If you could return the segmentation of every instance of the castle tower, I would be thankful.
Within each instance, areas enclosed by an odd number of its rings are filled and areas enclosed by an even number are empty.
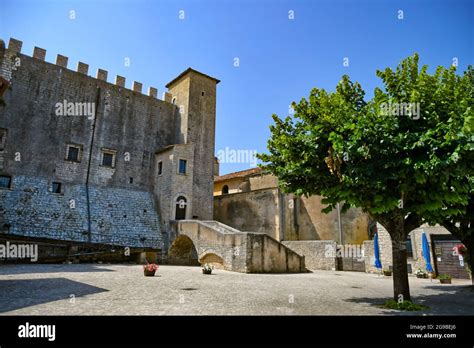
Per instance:
[[[167,84],[169,101],[177,105],[180,111],[179,123],[176,127],[178,131],[177,142],[183,144],[194,144],[193,174],[193,200],[192,217],[201,220],[213,220],[213,173],[214,163],[215,141],[216,97],[216,86],[220,81],[193,69],[189,68]]]

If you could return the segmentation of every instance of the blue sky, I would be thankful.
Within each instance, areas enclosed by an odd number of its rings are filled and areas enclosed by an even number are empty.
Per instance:
[[[160,96],[164,89],[164,85],[189,66],[219,79],[217,102],[216,154],[222,148],[265,151],[272,114],[286,116],[291,102],[309,94],[310,88],[317,87],[333,90],[343,74],[348,74],[352,80],[360,82],[370,98],[375,87],[381,85],[374,71],[390,66],[394,67],[401,59],[416,52],[420,54],[420,63],[429,65],[432,72],[437,65],[449,66],[456,56],[461,71],[474,62],[474,1],[372,0],[351,1],[347,0],[317,1],[313,0],[273,1],[228,0],[150,1],[36,1],[0,0],[0,37],[6,41],[11,37],[24,41],[22,52],[31,55],[35,45],[47,49],[46,61],[54,62],[57,53],[69,56],[69,67],[74,69],[79,60],[90,64],[89,73],[93,76],[98,67],[109,71],[109,81],[114,81],[116,74],[127,77],[127,88],[134,80],[144,83],[144,91],[150,86],[158,87]],[[221,174],[250,168],[249,163],[222,163]],[[349,60],[349,67],[342,66],[346,56]],[[124,64],[127,57],[131,60],[129,68]],[[239,58],[239,67],[234,66],[234,58]],[[289,19],[289,11],[294,11],[294,19]],[[75,12],[75,19],[70,19],[71,10]],[[399,10],[403,11],[403,19],[399,19]],[[181,9],[185,18],[180,20]]]

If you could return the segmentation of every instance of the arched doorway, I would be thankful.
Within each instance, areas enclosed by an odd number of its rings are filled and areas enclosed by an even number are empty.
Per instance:
[[[224,269],[224,261],[221,257],[214,253],[208,253],[204,255],[203,255],[199,261],[201,265],[208,264],[210,264],[216,268],[220,269]]]
[[[168,263],[176,265],[199,265],[197,251],[192,240],[188,237],[184,235],[179,235],[173,242],[169,250],[168,255]]]
[[[187,201],[185,197],[183,196],[179,196],[176,201],[175,207],[176,205],[175,216],[175,220],[182,220],[186,219],[186,213]]]

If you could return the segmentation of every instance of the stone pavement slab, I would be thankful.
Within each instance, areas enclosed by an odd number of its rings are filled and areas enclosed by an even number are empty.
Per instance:
[[[311,273],[289,274],[247,274],[216,270],[210,275],[203,275],[199,267],[175,266],[162,265],[154,277],[144,277],[141,265],[77,264],[35,264],[31,265],[0,265],[0,314],[7,315],[431,315],[435,314],[450,315],[474,315],[474,299],[469,280],[454,280],[452,285],[442,285],[436,280],[409,278],[413,301],[430,306],[429,310],[414,312],[402,312],[378,308],[374,306],[392,297],[392,278],[358,272],[315,271]]]

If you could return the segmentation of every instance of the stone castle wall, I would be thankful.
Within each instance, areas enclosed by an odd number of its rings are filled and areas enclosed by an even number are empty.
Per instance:
[[[160,230],[159,216],[155,208],[152,194],[145,191],[135,191],[116,188],[100,188],[93,186],[89,188],[90,211],[88,211],[86,187],[80,184],[70,184],[63,194],[57,194],[49,191],[50,184],[47,179],[38,177],[14,176],[11,190],[0,190],[0,199],[2,208],[4,212],[4,222],[8,227],[8,235],[15,235],[51,239],[60,239],[66,241],[99,243],[135,247],[161,249],[162,245]],[[91,234],[88,233],[89,215],[90,212]]]

